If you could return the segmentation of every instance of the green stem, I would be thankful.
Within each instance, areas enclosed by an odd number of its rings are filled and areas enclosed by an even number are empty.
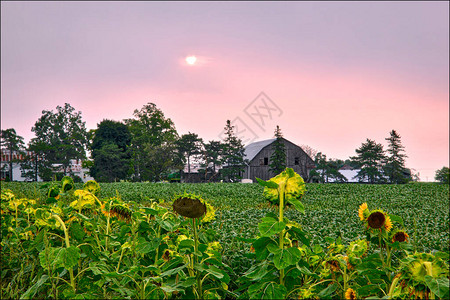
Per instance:
[[[107,213],[107,222],[106,229],[105,246],[105,251],[108,251],[108,239],[110,228],[110,211],[111,209],[112,201],[110,201],[109,206],[109,211]]]
[[[386,267],[382,253],[382,247],[381,238],[382,240],[381,234],[381,230],[379,233],[379,244],[380,250],[379,248],[380,258],[382,263],[383,269],[386,269]]]
[[[59,216],[55,214],[53,214],[53,216],[60,224],[64,231],[66,247],[69,248],[70,246],[69,236],[68,231],[65,225],[65,224]],[[76,291],[76,287],[74,278],[73,269],[72,267],[68,269],[70,276],[70,281],[74,292]]]
[[[389,299],[393,298],[392,297],[392,295],[397,284],[399,280],[399,277],[396,278],[395,277],[391,285],[388,293]]]
[[[285,195],[285,190],[286,182],[279,187],[279,222],[283,222],[283,214]],[[284,248],[284,240],[285,230],[283,229],[279,234],[279,247],[282,251]],[[280,269],[280,285],[284,285],[284,269]]]
[[[198,249],[198,240],[197,225],[195,217],[192,221],[194,234],[194,256],[195,264],[198,264],[198,255],[197,257]],[[196,279],[197,283],[198,295],[199,299],[201,299],[203,298],[202,287],[202,282],[200,276],[201,275],[198,271],[194,271],[196,272]]]
[[[116,272],[119,272],[119,269],[120,265],[123,255],[125,248],[122,248],[121,253],[118,264],[116,268]]]

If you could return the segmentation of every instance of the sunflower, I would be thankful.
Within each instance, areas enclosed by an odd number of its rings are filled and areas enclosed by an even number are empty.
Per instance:
[[[384,225],[386,230],[387,231],[389,232],[390,231],[392,227],[392,223],[390,218],[387,214],[386,216],[386,220]]]
[[[365,219],[364,214],[364,213],[368,208],[367,203],[364,203],[360,205],[358,212],[360,220],[363,221]]]
[[[176,199],[172,205],[174,211],[179,214],[185,217],[194,219],[199,218],[203,222],[208,222],[212,221],[215,217],[215,208],[200,196],[193,194],[184,192],[186,193],[179,195],[175,197]]]
[[[398,230],[394,232],[392,238],[392,242],[408,242],[409,236],[405,231],[402,230]]]
[[[356,293],[352,288],[348,288],[345,294],[345,299],[352,300],[357,299],[357,297]]]
[[[338,261],[333,259],[327,260],[325,264],[328,268],[329,269],[334,272],[338,272],[340,270],[340,266]]]

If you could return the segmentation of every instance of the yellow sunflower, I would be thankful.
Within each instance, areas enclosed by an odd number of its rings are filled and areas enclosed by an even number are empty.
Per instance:
[[[395,241],[402,242],[408,242],[409,238],[409,236],[406,232],[402,230],[397,230],[399,231],[394,231],[392,238],[392,242],[397,242]]]
[[[390,218],[387,214],[386,216],[386,220],[384,225],[386,230],[387,231],[389,232],[390,231],[392,227],[392,223]]]
[[[359,215],[360,220],[363,221],[365,219],[364,216],[364,211],[368,209],[367,203],[362,203],[364,204],[360,205],[358,213]]]
[[[348,288],[345,294],[345,299],[352,300],[357,299],[357,297],[356,293],[352,288]]]

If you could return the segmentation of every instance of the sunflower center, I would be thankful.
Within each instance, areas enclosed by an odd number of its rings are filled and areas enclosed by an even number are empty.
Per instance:
[[[381,228],[384,224],[386,219],[384,214],[381,212],[375,212],[371,214],[370,215],[368,218],[368,225],[372,228],[377,229]]]
[[[192,218],[198,218],[202,216],[206,213],[206,205],[201,202],[201,201],[197,199],[184,198],[180,198],[176,200],[175,200],[173,204],[173,209],[179,214],[185,217]]]
[[[404,232],[397,232],[394,236],[394,241],[403,242],[405,242],[407,238]]]

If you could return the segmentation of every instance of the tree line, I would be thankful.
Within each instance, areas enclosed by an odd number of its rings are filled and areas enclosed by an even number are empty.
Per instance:
[[[228,119],[225,126],[225,137],[223,141],[214,141],[205,142],[195,133],[179,135],[172,120],[166,116],[154,103],[148,103],[141,108],[134,111],[132,117],[121,121],[105,119],[98,123],[96,129],[87,130],[81,114],[66,102],[64,106],[57,106],[56,111],[44,110],[32,128],[35,136],[25,147],[22,137],[18,135],[13,128],[1,131],[2,147],[11,152],[23,153],[23,159],[10,160],[9,179],[13,180],[12,162],[20,162],[22,169],[22,176],[31,181],[37,181],[39,176],[45,182],[68,175],[74,176],[71,166],[74,160],[82,160],[84,167],[89,168],[91,176],[101,182],[112,182],[121,180],[140,181],[160,181],[172,178],[179,179],[186,164],[188,169],[185,180],[189,182],[189,177],[193,160],[202,162],[198,172],[209,181],[237,181],[244,169],[244,146],[241,140],[236,136],[234,127]]]
[[[7,150],[11,158],[13,152],[22,153],[22,158],[9,161],[9,179],[13,180],[12,167],[14,162],[20,163],[23,177],[30,181],[59,179],[63,176],[70,175],[74,177],[71,167],[74,160],[83,161],[83,167],[90,169],[90,175],[100,182],[112,182],[121,180],[146,181],[179,180],[182,175],[184,180],[190,182],[193,163],[196,162],[196,171],[202,181],[221,181],[234,182],[240,180],[245,164],[243,141],[237,137],[234,128],[228,119],[225,125],[225,138],[221,141],[205,141],[194,133],[179,135],[172,120],[166,116],[154,103],[147,103],[140,109],[134,110],[132,117],[121,121],[105,119],[98,123],[96,129],[87,130],[81,114],[66,102],[64,106],[57,106],[56,111],[44,110],[41,117],[37,120],[31,130],[35,134],[26,147],[22,137],[12,128],[1,131],[1,148]],[[368,138],[356,151],[356,155],[345,160],[335,159],[327,159],[326,155],[305,145],[301,146],[307,154],[315,160],[316,167],[305,180],[312,182],[346,182],[346,178],[338,171],[346,165],[359,170],[356,177],[360,182],[379,183],[406,183],[412,179],[412,174],[405,166],[406,154],[399,134],[393,129],[386,139],[388,143],[387,151],[383,150],[383,145]],[[281,129],[277,125],[274,135],[276,139],[273,146],[274,152],[270,159],[270,172],[277,174],[286,168],[286,157],[284,145],[281,140],[282,136]],[[436,171],[436,180],[448,183],[448,166]],[[186,165],[188,172],[183,172]]]

